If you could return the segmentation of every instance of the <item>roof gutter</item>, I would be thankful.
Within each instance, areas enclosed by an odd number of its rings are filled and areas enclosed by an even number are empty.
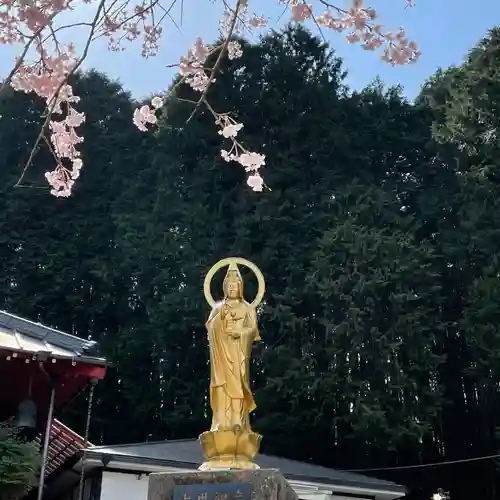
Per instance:
[[[72,357],[64,355],[56,354],[49,351],[35,351],[1,346],[0,351],[10,355],[16,354],[30,357],[35,356],[40,356],[44,358],[53,359],[64,361],[75,362],[97,365],[105,367],[108,364],[105,358],[101,358],[84,355],[76,354]]]

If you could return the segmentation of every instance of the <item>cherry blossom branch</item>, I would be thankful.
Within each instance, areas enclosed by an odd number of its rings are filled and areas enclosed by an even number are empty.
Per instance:
[[[208,110],[214,118],[215,124],[220,128],[218,134],[231,141],[231,147],[229,151],[221,149],[221,157],[228,162],[235,161],[244,167],[247,174],[247,184],[255,191],[262,191],[265,186],[269,191],[270,189],[264,182],[259,171],[261,167],[265,165],[265,155],[251,152],[240,143],[236,138],[239,131],[243,128],[243,124],[238,122],[231,117],[229,113],[217,113],[205,98],[201,100],[195,101],[188,99],[177,97],[177,100],[199,106],[201,102]]]
[[[127,16],[118,23],[109,20],[117,17],[129,3],[129,0],[126,0],[120,7],[110,14],[111,8],[118,2],[115,0],[103,16],[98,25],[108,26],[108,28],[98,35],[94,37],[93,41],[101,37],[109,36],[128,25],[133,20],[137,18],[143,21],[147,14],[153,15],[154,9],[159,3],[160,0],[154,0],[148,7],[142,8],[140,6],[136,6],[133,14]],[[173,1],[169,8],[166,12],[169,13],[178,1],[174,0]],[[124,35],[136,35],[137,33],[130,29]]]
[[[364,0],[354,0],[351,8],[347,10],[342,9],[332,4],[327,0],[317,0],[328,9],[322,15],[314,17],[312,11],[312,5],[296,0],[291,0],[293,17],[299,21],[312,18],[319,24],[338,32],[342,32],[348,29],[353,29],[346,37],[347,43],[356,43],[360,42],[363,49],[373,51],[379,48],[385,41],[388,45],[380,59],[392,65],[399,65],[417,62],[421,54],[416,43],[408,40],[404,29],[400,28],[398,32],[384,31],[381,25],[370,23],[378,17],[375,9],[364,7]],[[407,6],[414,6],[413,0],[407,0]],[[335,10],[340,17],[332,16],[331,9]]]
[[[248,151],[236,138],[238,132],[243,128],[243,124],[237,122],[231,117],[229,113],[217,113],[205,99],[204,104],[211,113],[220,129],[218,133],[225,138],[230,140],[232,144],[229,151],[222,149],[221,154],[222,158],[227,162],[234,161],[238,162],[245,168],[245,172],[248,174],[247,183],[254,191],[262,191],[264,186],[271,190],[264,182],[259,171],[261,167],[265,165],[265,155]]]
[[[14,66],[10,72],[4,80],[0,86],[0,95],[2,95],[3,91],[8,87],[13,77],[17,72],[23,63],[25,57],[31,45],[34,40],[34,36],[25,46],[21,55],[17,60]]]
[[[16,60],[14,66],[6,78],[5,78],[0,86],[0,96],[4,90],[10,83],[13,77],[21,67],[28,52],[32,44],[37,37],[39,37],[45,26],[42,25],[34,32],[32,36],[28,37],[27,41],[20,56]],[[54,19],[57,13],[54,13],[50,19]],[[7,39],[4,43],[8,43],[11,41]],[[0,38],[0,45],[1,43],[1,37]],[[2,20],[0,16],[0,21]]]
[[[29,168],[38,149],[39,144],[44,137],[45,130],[51,119],[53,113],[60,104],[60,93],[64,86],[68,87],[68,92],[75,103],[75,97],[66,82],[79,68],[87,56],[94,31],[96,28],[101,11],[104,6],[105,0],[100,0],[94,19],[91,25],[90,33],[87,39],[82,55],[70,71],[64,72],[64,76],[57,87],[52,94],[47,100],[47,109],[46,116],[36,140],[31,150],[30,155],[16,184],[15,188],[20,186]],[[54,176],[56,179],[62,176],[63,178],[67,177],[66,170],[60,162],[60,153],[56,156],[58,163]],[[73,181],[79,176],[79,171],[81,167],[81,159],[77,164],[77,170],[70,176]],[[63,189],[55,189],[54,195],[59,191],[65,194],[68,192]],[[53,142],[57,154],[57,136]],[[83,116],[80,114],[78,126],[83,122]],[[57,188],[61,188],[61,184],[58,184]],[[43,58],[43,48],[41,52]]]
[[[45,173],[54,196],[69,196],[83,164],[77,147],[83,140],[75,130],[85,121],[85,116],[74,109],[73,104],[79,102],[68,82],[87,57],[92,42],[103,37],[107,38],[109,51],[121,51],[124,40],[132,42],[142,36],[142,55],[146,58],[157,55],[164,22],[167,18],[179,29],[171,14],[174,7],[180,3],[182,23],[184,8],[183,0],[171,0],[169,5],[163,6],[160,0],[145,0],[131,8],[130,0],[100,0],[92,22],[81,22],[70,25],[53,26],[57,15],[72,8],[71,0],[0,0],[0,32],[0,44],[24,43],[24,47],[12,70],[0,86],[0,92],[10,84],[15,90],[33,92],[46,101],[43,124],[16,186],[20,187],[42,141],[46,142],[56,162],[55,170]],[[233,161],[243,166],[248,175],[247,182],[254,190],[261,191],[265,185],[258,170],[265,164],[265,155],[248,151],[236,138],[243,126],[228,113],[217,113],[208,102],[209,90],[215,81],[224,57],[235,59],[242,56],[242,47],[235,37],[267,25],[267,18],[248,13],[249,0],[231,0],[232,7],[229,0],[220,0],[224,8],[223,18],[220,22],[221,44],[207,46],[199,38],[176,66],[179,68],[180,80],[163,96],[167,99],[177,98],[175,90],[184,83],[201,94],[188,118],[187,123],[193,120],[201,106],[205,106],[212,115],[222,137],[232,143],[229,150],[220,150],[225,161]],[[326,9],[321,15],[315,15],[313,4],[303,0],[274,0],[291,12],[291,17],[294,22],[312,21],[324,39],[322,28],[329,28],[339,32],[350,31],[345,38],[350,43],[359,43],[363,49],[373,51],[386,43],[382,59],[392,65],[415,63],[420,55],[416,43],[408,41],[404,29],[394,32],[383,30],[381,24],[374,24],[377,14],[375,10],[364,6],[364,0],[352,0],[350,9],[341,9],[327,0],[316,0],[317,4]],[[140,130],[144,131],[157,122],[157,114],[163,105],[165,99],[156,95],[149,104],[134,110],[133,121]],[[57,37],[62,30],[78,26],[89,26],[89,34],[80,57],[76,56],[75,46],[61,44]],[[34,46],[40,59],[28,66],[25,61],[29,52]],[[213,67],[207,67],[207,60],[216,55]],[[54,115],[63,114],[64,105],[64,118],[59,121],[53,119]],[[408,8],[414,5],[414,0],[405,0]],[[48,128],[51,132],[50,140],[44,135]],[[53,45],[53,52],[49,54],[48,45]]]
[[[227,50],[230,39],[233,34],[236,24],[238,17],[238,13],[242,3],[243,3],[243,0],[237,0],[236,6],[233,12],[232,20],[231,20],[227,36],[218,55],[217,59],[213,67],[207,84],[195,108],[185,123],[189,123],[199,108],[202,102],[204,101],[210,87],[215,81],[215,76],[219,68],[223,58]]]

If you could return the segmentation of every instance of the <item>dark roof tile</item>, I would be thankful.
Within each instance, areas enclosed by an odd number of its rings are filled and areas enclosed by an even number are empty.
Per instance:
[[[125,461],[129,459],[140,459],[153,461],[157,464],[162,462],[166,465],[173,465],[178,464],[187,468],[191,467],[196,468],[203,462],[203,458],[199,441],[194,439],[131,444],[93,447],[89,450],[92,455],[112,455]],[[395,483],[351,472],[328,468],[311,464],[268,455],[257,455],[256,462],[261,468],[270,469],[279,469],[286,477],[325,483],[329,482],[333,483],[367,488],[399,490],[403,494],[407,489]]]
[[[0,311],[0,326],[11,331],[16,331],[38,341],[46,342],[60,348],[72,351],[78,356],[85,355],[91,355],[95,354],[96,342],[83,339],[20,317],[4,311]]]

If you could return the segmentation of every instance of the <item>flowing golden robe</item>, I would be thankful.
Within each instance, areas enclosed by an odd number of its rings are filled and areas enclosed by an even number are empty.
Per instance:
[[[243,299],[230,300],[226,298],[213,308],[206,323],[210,348],[210,368],[211,372],[210,393],[210,403],[213,414],[212,426],[211,430],[222,430],[239,428],[250,431],[249,414],[257,407],[250,388],[249,369],[252,345],[254,341],[260,340],[255,309]]]

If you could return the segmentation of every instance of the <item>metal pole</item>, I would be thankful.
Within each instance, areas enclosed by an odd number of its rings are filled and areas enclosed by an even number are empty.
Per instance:
[[[48,450],[49,444],[52,425],[55,396],[56,387],[54,383],[52,383],[51,393],[46,426],[43,446],[42,453],[42,462],[41,466],[39,482],[37,500],[42,500],[44,487],[45,477],[46,464],[48,456]]]
[[[83,447],[80,463],[81,463],[80,478],[78,500],[83,500],[84,488],[85,484],[85,467],[86,451],[88,447],[89,434],[91,417],[93,400],[94,392],[95,387],[98,381],[97,379],[93,378],[90,385],[88,401],[87,417],[85,430],[84,443],[84,449]]]

